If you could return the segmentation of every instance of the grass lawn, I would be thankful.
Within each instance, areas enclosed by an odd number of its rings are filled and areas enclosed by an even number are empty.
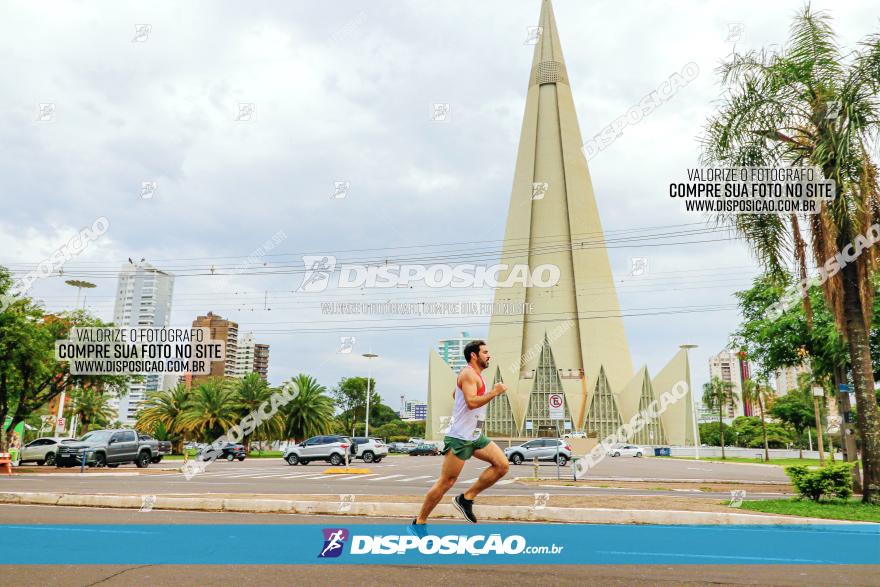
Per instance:
[[[797,465],[819,466],[819,459],[780,458],[776,459],[771,458],[769,462],[753,458],[733,457],[728,457],[724,460],[719,457],[701,457],[700,460],[716,462],[745,463],[765,464],[782,466]],[[668,458],[693,461],[693,457],[653,457],[656,458]],[[836,458],[835,462],[842,462],[842,458]],[[826,464],[831,462],[830,458],[826,458]]]
[[[839,500],[816,502],[809,500],[787,499],[777,499],[773,500],[744,501],[740,508],[765,513],[791,515],[816,518],[859,521],[876,522],[880,523],[880,505],[863,504],[858,500],[853,499],[846,501]]]

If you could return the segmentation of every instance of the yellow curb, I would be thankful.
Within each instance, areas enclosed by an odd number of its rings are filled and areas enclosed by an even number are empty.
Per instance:
[[[323,471],[323,474],[371,474],[371,470],[366,468],[352,468],[330,468]]]

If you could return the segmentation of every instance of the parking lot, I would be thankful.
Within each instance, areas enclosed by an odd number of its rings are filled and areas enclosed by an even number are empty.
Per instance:
[[[242,492],[292,494],[341,493],[387,495],[420,495],[426,492],[439,473],[442,456],[402,456],[392,455],[378,463],[365,464],[359,461],[353,466],[370,469],[368,474],[325,474],[330,465],[322,462],[291,466],[280,458],[249,458],[244,461],[215,461],[203,472],[188,480],[177,469],[183,461],[165,460],[147,469],[137,469],[130,464],[114,470],[93,469],[84,474],[75,469],[38,468],[39,473],[20,473],[10,477],[0,477],[0,490],[25,491],[167,493],[238,493]],[[618,457],[606,459],[588,473],[588,479],[608,481],[611,486],[603,492],[614,491],[612,481],[667,480],[770,482],[787,481],[781,467],[671,459]],[[508,476],[488,491],[493,494],[506,495],[527,493],[531,488],[515,480],[534,476],[534,467],[530,463],[511,467]],[[544,462],[539,465],[539,477],[547,479],[554,491],[593,493],[604,490],[556,484],[557,468],[554,463]],[[462,491],[478,477],[486,463],[473,459],[467,462],[453,491]],[[573,484],[571,465],[559,468],[559,480]]]

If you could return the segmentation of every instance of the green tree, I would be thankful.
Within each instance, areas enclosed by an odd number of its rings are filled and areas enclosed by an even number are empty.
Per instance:
[[[299,374],[289,381],[298,391],[294,399],[279,408],[284,424],[284,434],[287,439],[292,438],[298,442],[311,436],[329,433],[333,423],[333,414],[334,408],[332,398],[326,395],[326,388],[309,375]]]
[[[191,398],[185,410],[180,417],[180,423],[184,428],[197,434],[201,441],[212,442],[224,434],[233,426],[239,423],[240,408],[237,398],[234,384],[230,380],[218,377],[206,380],[192,390]]]
[[[109,398],[104,394],[90,388],[76,388],[71,395],[72,407],[69,413],[70,417],[76,415],[81,425],[80,432],[84,434],[89,431],[90,426],[94,424],[104,428],[115,418],[116,414],[109,404]]]
[[[239,408],[239,420],[251,413],[255,413],[263,403],[269,401],[275,391],[269,387],[267,382],[257,373],[250,373],[235,383],[237,401]],[[281,418],[277,413],[274,417],[261,422],[252,434],[243,437],[242,441],[246,450],[250,452],[250,444],[252,435],[267,441],[274,433],[279,435],[283,429],[283,423]]]
[[[792,427],[796,433],[798,438],[799,452],[799,457],[803,459],[803,433],[814,419],[814,411],[812,405],[805,397],[801,390],[792,390],[785,395],[776,399],[770,411],[771,415]]]
[[[345,425],[347,433],[353,430],[356,422],[365,422],[366,403],[367,377],[349,377],[341,379],[332,392],[337,407],[341,410],[340,418]],[[371,418],[374,413],[373,406],[381,405],[381,398],[376,391],[375,379],[370,378],[370,388]]]
[[[136,429],[158,436],[157,430],[161,427],[174,446],[173,451],[179,454],[183,452],[182,446],[188,428],[183,424],[185,419],[184,415],[188,409],[191,399],[192,393],[184,384],[180,384],[173,388],[150,393],[142,404],[137,416]]]
[[[769,446],[765,413],[767,400],[774,396],[774,392],[766,382],[759,382],[750,378],[744,380],[742,386],[742,399],[744,403],[749,404],[753,403],[757,405],[760,411],[760,421],[761,423],[765,461],[769,461]]]
[[[872,161],[868,146],[880,129],[880,34],[867,38],[857,51],[842,55],[828,16],[807,6],[795,17],[785,50],[776,56],[760,50],[736,55],[721,67],[722,82],[730,92],[716,115],[709,119],[704,137],[703,163],[714,166],[811,166],[820,169],[825,179],[836,182],[835,200],[821,203],[817,215],[721,214],[715,220],[733,228],[751,247],[771,276],[783,276],[792,261],[802,281],[807,279],[808,253],[827,278],[823,286],[824,296],[838,329],[847,341],[855,391],[859,405],[858,425],[861,436],[864,478],[863,501],[880,504],[880,421],[874,395],[869,335],[877,254],[870,245],[853,259],[842,263],[838,252],[864,248],[864,235],[880,218],[880,196],[876,164]],[[811,312],[808,296],[803,299],[808,318]],[[809,235],[803,238],[801,222]]]
[[[71,374],[68,362],[55,360],[55,341],[67,338],[72,326],[93,327],[110,325],[82,311],[47,316],[40,306],[25,296],[12,298],[8,307],[0,306],[0,423],[11,417],[7,431],[13,430],[15,426],[63,392],[70,394],[77,388],[88,388],[100,393],[116,394],[133,378],[126,376],[88,376]],[[13,282],[7,269],[0,266],[0,301],[12,291]],[[0,452],[8,449],[7,433],[0,431]]]
[[[702,399],[704,405],[709,409],[717,410],[719,419],[720,441],[722,459],[726,459],[725,450],[725,440],[723,416],[726,409],[730,407],[735,407],[736,401],[736,397],[733,391],[733,386],[731,382],[724,381],[714,376],[709,383],[704,384],[704,391]]]

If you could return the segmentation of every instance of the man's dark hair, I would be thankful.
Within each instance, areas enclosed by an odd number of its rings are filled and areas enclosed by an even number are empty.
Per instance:
[[[463,353],[465,360],[469,363],[471,359],[470,356],[472,353],[476,353],[479,357],[480,347],[487,344],[482,340],[473,340],[466,345],[464,349]]]

